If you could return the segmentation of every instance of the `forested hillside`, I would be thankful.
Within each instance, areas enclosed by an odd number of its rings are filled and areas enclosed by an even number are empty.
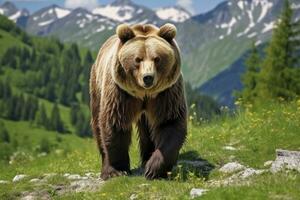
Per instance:
[[[0,16],[0,38],[1,46],[0,53],[1,59],[0,68],[1,72],[0,77],[0,81],[1,117],[8,119],[17,121],[21,120],[26,121],[30,121],[49,130],[53,130],[62,133],[75,132],[81,136],[90,136],[89,121],[87,106],[89,102],[88,84],[90,67],[93,62],[93,57],[90,51],[86,50],[80,50],[76,44],[65,45],[56,39],[38,38],[30,36],[21,30],[5,17]],[[70,117],[61,117],[68,115],[72,111],[72,120],[69,120]]]

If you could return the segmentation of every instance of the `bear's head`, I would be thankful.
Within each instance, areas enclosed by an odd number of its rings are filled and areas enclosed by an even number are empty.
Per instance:
[[[136,25],[131,27],[125,24],[123,24],[118,26],[116,32],[120,42],[118,54],[117,56],[119,64],[118,75],[118,84],[129,93],[142,98],[146,96],[152,96],[172,86],[178,79],[181,73],[180,70],[180,55],[178,47],[174,39],[176,35],[176,27],[171,24],[166,24],[159,28],[152,25]]]

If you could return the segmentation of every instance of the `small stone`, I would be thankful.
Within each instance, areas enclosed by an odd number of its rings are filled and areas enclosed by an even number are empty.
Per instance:
[[[67,178],[70,180],[76,180],[81,179],[81,176],[77,174],[72,174],[71,176],[70,174]]]
[[[235,151],[237,149],[235,147],[229,146],[224,146],[223,148],[224,150]]]
[[[208,190],[199,188],[192,188],[190,192],[190,197],[193,199],[197,197],[199,197],[205,194]]]
[[[277,157],[276,155],[276,160],[273,162],[270,170],[272,173],[276,173],[284,169],[295,170],[299,172],[300,172],[300,151],[292,151],[277,149],[276,151]]]
[[[70,176],[70,173],[66,173],[62,176],[66,177]]]
[[[51,178],[57,175],[57,173],[46,173],[42,176],[45,176],[43,177],[47,179],[50,178]]]
[[[243,170],[244,168],[245,170],[245,166],[244,166],[237,162],[231,162],[229,163],[228,163],[223,166],[219,169],[220,172],[225,173],[232,173]]]
[[[147,187],[151,185],[147,183],[142,183],[144,184],[140,184],[139,187]]]
[[[9,182],[10,181],[0,180],[0,184],[8,184]]]
[[[37,157],[43,157],[47,156],[47,153],[45,152],[41,152],[43,153],[38,154]]]
[[[76,192],[91,191],[95,191],[100,188],[100,187],[104,182],[102,180],[98,179],[88,179],[84,180],[81,180],[75,181],[71,183],[70,188],[71,190]]]
[[[36,178],[32,179],[28,182],[32,183],[36,183],[42,181],[40,179]]]
[[[238,174],[238,175],[241,179],[245,179],[251,176],[256,175],[262,174],[262,173],[266,171],[264,170],[257,170],[252,168],[248,168],[246,169]]]
[[[269,160],[270,161],[266,161],[264,164],[264,167],[268,167],[272,165],[273,161]]]
[[[86,173],[85,172],[85,176],[90,177],[94,177],[96,175],[94,173],[90,172]]]
[[[20,181],[26,177],[27,177],[27,175],[21,174],[20,175],[16,175],[13,179],[13,180],[11,181],[16,182]]]
[[[130,196],[130,200],[133,200],[138,199],[138,195],[137,194],[133,194]]]

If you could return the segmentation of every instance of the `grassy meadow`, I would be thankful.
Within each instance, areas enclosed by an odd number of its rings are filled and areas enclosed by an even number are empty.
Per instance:
[[[273,174],[269,172],[252,177],[244,184],[237,184],[225,186],[217,186],[210,184],[214,181],[222,180],[229,176],[220,173],[218,169],[223,165],[231,161],[236,161],[244,165],[258,169],[264,169],[264,162],[275,159],[275,149],[300,150],[300,100],[289,104],[283,103],[269,103],[258,109],[253,109],[250,104],[244,109],[232,115],[225,116],[212,122],[193,123],[190,121],[187,141],[181,151],[179,160],[206,160],[211,169],[206,173],[185,164],[179,164],[174,169],[168,180],[147,181],[142,175],[136,175],[114,178],[104,183],[100,190],[96,192],[71,193],[59,196],[52,191],[51,184],[70,184],[61,175],[65,173],[78,174],[82,175],[88,172],[98,173],[100,168],[99,158],[95,143],[92,139],[83,139],[71,134],[59,134],[41,129],[27,122],[18,123],[4,120],[6,127],[15,127],[9,132],[12,141],[17,141],[17,150],[26,154],[11,164],[4,163],[0,164],[0,180],[11,180],[17,174],[25,174],[30,176],[19,182],[15,183],[2,184],[0,188],[0,199],[13,199],[18,198],[22,191],[32,191],[36,186],[28,182],[29,178],[39,177],[46,173],[58,173],[50,181],[50,185],[39,186],[47,189],[54,199],[128,199],[134,194],[137,199],[190,199],[189,191],[193,188],[203,188],[209,191],[200,199],[299,199],[300,176],[298,172],[288,171]],[[131,169],[138,168],[139,164],[136,133],[134,135],[131,148]],[[50,153],[41,157],[35,150],[45,136],[49,139]],[[234,150],[227,150],[226,146],[234,147]]]

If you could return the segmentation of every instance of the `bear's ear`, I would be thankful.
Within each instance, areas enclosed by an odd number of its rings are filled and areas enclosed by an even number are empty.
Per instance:
[[[122,43],[124,43],[131,39],[135,37],[135,35],[132,29],[126,24],[122,24],[117,27],[116,32],[117,36],[118,36]]]
[[[170,42],[171,41],[175,38],[177,31],[176,27],[172,24],[168,23],[160,27],[160,29],[158,33],[159,36]]]

